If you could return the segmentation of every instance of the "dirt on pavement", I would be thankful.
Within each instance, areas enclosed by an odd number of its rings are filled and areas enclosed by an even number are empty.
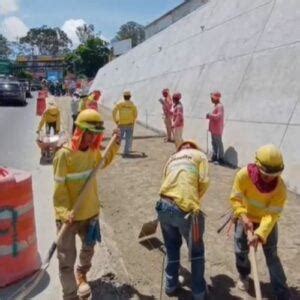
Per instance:
[[[165,162],[175,149],[173,144],[163,142],[162,137],[148,138],[151,134],[148,130],[138,125],[135,132],[140,137],[133,142],[134,158],[123,158],[119,156],[113,165],[101,175],[100,184],[102,209],[101,218],[110,226],[112,235],[106,238],[112,238],[117,246],[122,259],[122,263],[129,275],[125,278],[118,278],[122,281],[130,279],[130,284],[143,295],[139,299],[147,299],[153,295],[158,300],[160,296],[163,254],[159,247],[160,243],[154,240],[154,246],[149,244],[145,247],[138,243],[138,235],[143,223],[155,219],[155,204],[158,199],[158,191],[160,187],[162,171]],[[210,164],[210,170],[211,184],[203,201],[203,209],[206,214],[205,244],[206,250],[206,276],[209,286],[211,299],[255,299],[254,290],[249,295],[241,293],[235,289],[236,274],[233,251],[233,239],[226,237],[225,232],[217,234],[217,229],[221,224],[220,216],[229,208],[229,197],[236,169],[227,168]],[[300,197],[289,192],[289,200],[279,224],[280,235],[278,249],[294,299],[300,299],[300,237],[299,233],[300,225],[300,209]],[[273,299],[264,258],[261,248],[258,252],[258,259],[259,273],[262,284],[263,298],[268,299]],[[184,272],[187,277],[187,288],[176,298],[181,299],[191,299],[189,288],[189,263],[187,257],[187,249],[184,244],[182,251],[182,263]],[[108,133],[114,126],[111,121],[110,112],[102,109]],[[162,241],[160,231],[157,232],[157,238]],[[169,299],[164,293],[161,299]]]
[[[186,280],[183,290],[177,297],[169,298],[161,291],[163,264],[162,238],[159,228],[154,240],[143,245],[138,242],[138,237],[142,224],[156,218],[155,207],[156,202],[159,198],[158,193],[160,186],[163,167],[168,158],[175,150],[174,144],[164,143],[163,138],[152,131],[136,124],[133,146],[133,154],[131,158],[124,158],[119,154],[113,164],[105,170],[101,171],[99,182],[101,205],[101,227],[103,243],[97,246],[92,268],[88,276],[92,289],[92,299],[112,300],[117,299],[161,299],[178,299],[191,300],[189,273],[190,266],[187,255],[187,247],[183,244],[182,251],[182,272]],[[229,207],[229,197],[234,176],[238,170],[210,164],[210,172],[211,184],[203,200],[203,209],[206,215],[206,225],[204,238],[206,251],[206,278],[209,285],[210,299],[224,300],[235,299],[255,299],[253,288],[249,295],[238,292],[235,287],[237,275],[235,268],[232,237],[227,239],[225,233],[217,234],[217,229],[222,223],[220,217]],[[300,211],[299,196],[289,193],[289,200],[279,224],[279,252],[294,299],[300,299]],[[258,265],[264,299],[273,299],[262,249],[258,249]],[[70,132],[72,122],[69,107],[70,98],[62,98],[57,101],[63,112],[63,129]],[[111,112],[106,109],[101,109],[105,124],[107,138],[111,135],[114,125],[111,119]]]

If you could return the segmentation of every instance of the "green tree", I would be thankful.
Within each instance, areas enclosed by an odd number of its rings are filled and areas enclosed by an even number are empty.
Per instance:
[[[88,40],[96,37],[96,35],[94,31],[94,25],[90,24],[91,25],[84,24],[81,26],[77,27],[76,32],[77,37],[78,37],[81,44],[83,44],[87,42]]]
[[[132,47],[134,47],[139,44],[145,40],[145,31],[144,26],[132,21],[131,21],[121,26],[114,39],[119,41],[130,38],[132,41]]]
[[[26,43],[33,47],[37,47],[41,55],[53,55],[64,54],[70,51],[69,48],[72,44],[71,40],[68,37],[66,33],[57,27],[51,28],[44,25],[44,26],[37,28],[31,28],[28,32],[26,36],[21,38],[20,41],[21,44]]]
[[[31,80],[29,81],[33,80],[33,75],[29,72],[23,70],[19,72],[16,74],[16,76],[17,78]]]
[[[11,51],[8,45],[8,42],[6,38],[1,34],[0,35],[0,58],[6,58],[10,55]]]
[[[90,78],[95,76],[98,70],[109,61],[110,50],[109,50],[107,42],[98,37],[87,39],[86,43],[79,45],[78,48],[71,53],[66,56],[67,70],[79,74],[83,74]]]

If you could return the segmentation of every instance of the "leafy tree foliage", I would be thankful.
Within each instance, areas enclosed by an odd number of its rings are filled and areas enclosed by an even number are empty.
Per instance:
[[[44,55],[56,55],[68,53],[70,51],[69,48],[72,44],[71,40],[68,37],[66,33],[57,27],[51,28],[44,25],[44,26],[37,28],[31,28],[28,32],[26,36],[21,38],[20,41],[21,44],[26,43],[33,47],[37,47],[39,51],[39,54]]]
[[[77,27],[76,31],[76,35],[77,35],[81,44],[83,44],[87,42],[88,40],[96,37],[94,30],[94,25],[90,24],[91,25],[84,24],[81,26]]]
[[[145,33],[144,26],[132,21],[131,21],[121,26],[115,37],[115,40],[119,40],[129,39],[129,37],[132,41],[132,46],[134,47],[139,44],[145,40]]]
[[[11,51],[8,45],[8,42],[6,38],[1,34],[0,35],[0,58],[6,58],[10,55]]]
[[[72,71],[78,74],[83,74],[90,78],[95,76],[99,68],[106,64],[109,60],[110,51],[108,47],[108,43],[97,36],[93,38],[89,38],[85,43],[78,46],[78,48],[71,53],[66,56],[66,62],[68,66],[68,71]]]

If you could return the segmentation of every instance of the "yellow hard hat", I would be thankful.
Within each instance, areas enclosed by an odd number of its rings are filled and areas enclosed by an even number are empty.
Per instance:
[[[284,168],[284,164],[282,154],[280,150],[274,145],[273,144],[269,144],[261,147],[256,151],[256,163],[257,165],[264,174],[269,175],[277,176],[278,175],[282,172]]]
[[[187,141],[183,141],[177,148],[177,151],[180,151],[183,145],[187,144],[191,144],[195,149],[200,150],[201,150],[201,149],[197,143],[195,141],[191,140],[185,140]]]
[[[131,96],[131,92],[129,90],[125,90],[123,93],[123,96]]]
[[[75,122],[76,126],[85,131],[88,131],[96,133],[102,133],[104,130],[102,117],[101,116],[96,110],[92,109],[86,109],[82,111],[81,111],[78,116]]]

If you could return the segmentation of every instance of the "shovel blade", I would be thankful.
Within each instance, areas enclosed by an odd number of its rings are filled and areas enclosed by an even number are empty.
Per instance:
[[[139,239],[150,236],[156,233],[158,224],[158,219],[156,219],[154,220],[143,224],[140,232],[138,237]]]

